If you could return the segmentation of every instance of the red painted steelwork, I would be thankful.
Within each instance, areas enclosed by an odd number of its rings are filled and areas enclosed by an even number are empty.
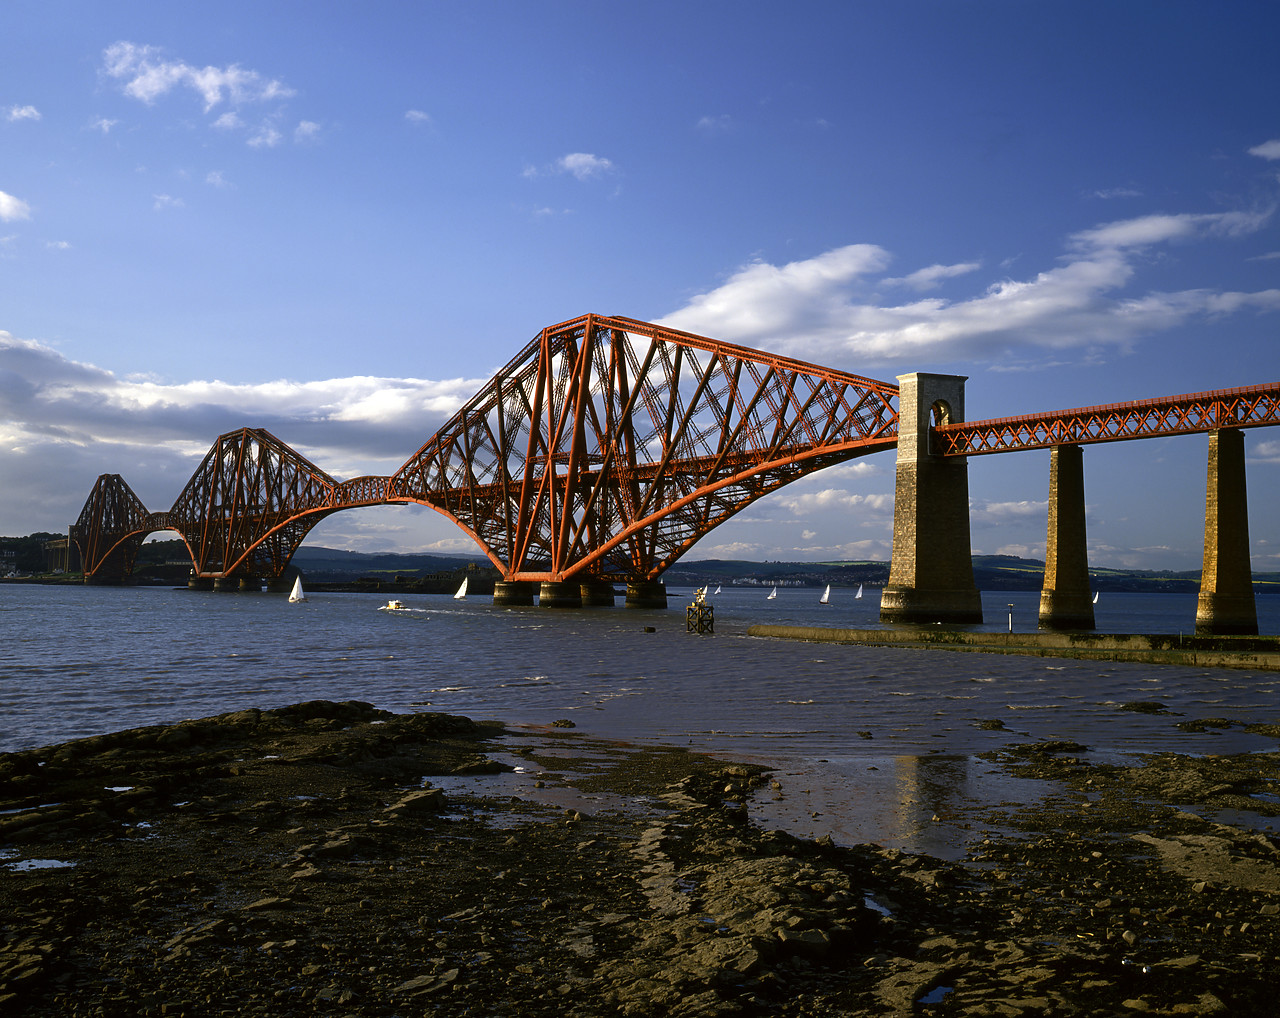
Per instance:
[[[471,534],[510,580],[647,579],[657,577],[706,533],[760,497],[821,467],[896,445],[895,385],[625,318],[588,315],[544,330],[390,479],[390,496],[435,507]]]
[[[120,474],[104,474],[97,479],[77,521],[70,529],[70,537],[80,550],[85,574],[99,581],[118,581],[131,574],[138,549],[149,532],[165,528],[159,514],[151,514]]]
[[[392,477],[362,477],[339,482],[264,430],[247,428],[220,436],[167,514],[147,514],[140,501],[89,499],[73,532],[89,576],[107,560],[93,552],[162,528],[178,530],[189,547],[197,575],[278,578],[308,531],[327,514],[356,506],[416,502],[443,512],[474,537],[507,579],[654,579],[707,532],[765,494],[822,467],[896,445],[897,386],[631,319],[588,315],[543,330]],[[89,549],[82,542],[90,532],[108,535]]]
[[[1206,432],[1226,428],[1242,428],[1280,424],[1280,384],[1268,384],[1005,418],[941,425],[932,430],[934,451],[945,456],[966,456],[1043,448],[1066,444],[1084,444]]]

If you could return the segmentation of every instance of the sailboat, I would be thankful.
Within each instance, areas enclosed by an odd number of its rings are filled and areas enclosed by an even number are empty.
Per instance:
[[[717,595],[721,593],[721,585],[718,585],[716,590],[715,593]]]
[[[307,598],[303,590],[300,576],[297,576],[288,598],[289,603],[305,602]]]
[[[456,600],[462,600],[466,598],[468,583],[468,578],[464,577],[463,581],[457,591],[452,597]]]
[[[775,599],[777,595],[776,585],[774,586],[769,594],[766,599]]]
[[[855,595],[855,599],[860,599],[863,595],[863,585],[860,583]]]
[[[1092,603],[1097,605],[1099,597],[1099,591],[1095,591],[1093,596]]]
[[[829,602],[831,588],[829,584],[828,584],[825,589],[823,594],[820,599],[820,604],[827,605]]]

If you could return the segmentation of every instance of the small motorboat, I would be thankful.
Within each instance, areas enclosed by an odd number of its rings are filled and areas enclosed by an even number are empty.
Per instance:
[[[393,599],[388,601],[385,605],[379,606],[378,610],[389,611],[403,611],[408,610],[404,604],[399,599]]]

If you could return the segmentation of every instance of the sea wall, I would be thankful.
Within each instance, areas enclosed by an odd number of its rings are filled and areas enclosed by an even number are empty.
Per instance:
[[[1010,633],[927,628],[907,628],[872,630],[778,625],[753,625],[747,630],[750,636],[818,642],[908,647],[1091,660],[1111,660],[1280,671],[1280,637],[1261,636],[1235,637],[1208,637],[1178,634],[1113,634],[1056,632]]]

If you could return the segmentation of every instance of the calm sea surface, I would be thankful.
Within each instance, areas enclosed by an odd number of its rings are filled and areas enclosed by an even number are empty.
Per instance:
[[[859,600],[841,588],[825,608],[814,589],[783,588],[771,602],[759,588],[728,588],[715,597],[716,634],[687,635],[683,609],[692,591],[672,588],[667,611],[616,609],[564,610],[494,608],[488,597],[405,596],[412,613],[378,612],[384,596],[314,593],[306,603],[290,605],[283,593],[233,594],[169,589],[2,585],[0,589],[0,751],[28,748],[125,728],[312,699],[363,700],[393,711],[438,710],[536,727],[569,718],[581,733],[620,742],[674,745],[772,764],[795,793],[772,808],[786,827],[848,839],[876,838],[934,850],[924,821],[957,804],[1026,795],[1006,788],[976,753],[1026,739],[1074,739],[1103,755],[1162,749],[1196,753],[1271,749],[1275,743],[1232,728],[1191,735],[1175,728],[1176,721],[1208,717],[1280,723],[1280,674],[899,649],[808,644],[747,638],[746,626],[759,622],[854,627],[878,626],[878,590]],[[1189,632],[1194,629],[1195,595],[1104,594],[1096,608],[1098,629],[1107,632]],[[1009,602],[1015,631],[1035,629],[1038,593],[985,592],[986,628],[1007,630]],[[1260,631],[1280,633],[1280,599],[1258,599]],[[1131,701],[1160,701],[1171,713],[1147,714],[1117,709]],[[1004,722],[1004,731],[977,727],[992,719]]]

